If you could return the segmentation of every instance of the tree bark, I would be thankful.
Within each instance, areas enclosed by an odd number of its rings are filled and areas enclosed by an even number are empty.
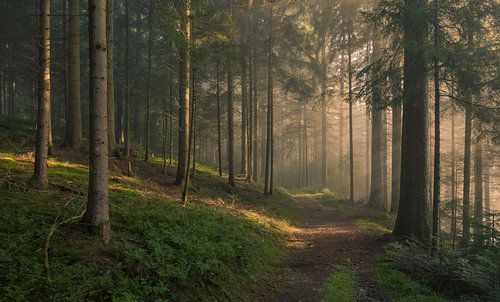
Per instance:
[[[392,159],[391,157],[392,165],[391,205],[390,212],[392,213],[396,213],[398,209],[400,194],[400,183],[401,161],[401,133],[402,129],[401,112],[401,102],[400,85],[401,79],[399,73],[392,81],[391,85],[393,86],[392,91],[393,96],[392,121]]]
[[[490,172],[488,168],[488,161],[484,167],[486,168],[484,172],[484,202],[485,208],[484,206],[485,212],[489,213],[491,211],[490,190]]]
[[[350,181],[349,196],[351,204],[354,201],[354,152],[353,147],[354,149],[353,138],[353,99],[352,78],[353,74],[352,65],[352,48],[351,43],[352,43],[351,39],[352,31],[351,27],[348,34],[348,86],[349,116],[349,161]],[[350,22],[350,28],[352,25]]]
[[[474,158],[474,234],[476,237],[476,241],[479,242],[482,240],[483,214],[483,179],[482,156],[482,145],[479,137],[475,143]]]
[[[327,144],[328,146],[327,137],[327,127],[328,129],[327,120],[327,106],[326,102],[327,84],[328,73],[327,72],[326,45],[322,47],[322,58],[323,72],[321,82],[321,187],[326,189],[327,185]]]
[[[252,170],[253,174],[253,181],[257,183],[259,172],[258,142],[259,121],[258,114],[259,116],[258,95],[258,83],[257,64],[258,66],[257,57],[257,51],[254,47],[253,52],[253,73],[253,118],[253,135],[252,139],[253,155],[252,154],[253,162],[253,166]]]
[[[440,95],[439,62],[436,56],[434,60],[433,68],[434,74],[434,100],[435,106],[434,110],[435,116],[434,122],[435,124],[434,161],[433,193],[432,229],[432,251],[434,255],[437,251],[440,237],[440,196],[441,190],[440,167],[441,163],[440,152],[441,143],[440,122]],[[439,30],[438,7],[438,0],[434,0],[434,45],[435,49],[439,49],[438,30]]]
[[[371,160],[371,174],[370,197],[368,204],[370,207],[381,210],[386,210],[384,198],[384,193],[383,188],[384,184],[383,167],[383,145],[384,141],[383,136],[383,122],[382,95],[380,89],[380,84],[377,79],[378,75],[377,76],[373,70],[372,80],[373,84],[372,99],[372,129]],[[376,36],[373,41],[373,54],[374,60],[378,59],[381,54],[380,38]]]
[[[151,63],[152,51],[153,29],[153,6],[152,0],[149,0],[149,6],[148,29],[148,50],[147,61],[146,84],[146,103],[145,126],[145,154],[144,161],[148,162],[149,158],[150,148],[150,114],[151,108],[150,110],[151,104]]]
[[[273,62],[272,58],[273,54],[272,26],[273,16],[273,5],[270,1],[269,5],[268,44],[268,80],[267,111],[267,129],[266,150],[265,173],[265,183],[264,194],[268,195],[272,195],[272,176],[273,154],[273,75],[272,66]]]
[[[108,159],[107,106],[107,56],[106,33],[106,0],[89,0],[89,64],[90,68],[89,73],[89,79],[90,97],[89,101],[90,109],[89,149],[90,153],[89,158],[89,177],[88,200],[82,223],[98,231],[106,244],[111,240],[111,231],[109,217],[108,182]]]
[[[253,155],[254,120],[253,119],[253,96],[254,92],[253,87],[254,82],[253,57],[252,58],[253,50],[252,27],[252,12],[253,0],[247,0],[247,22],[248,30],[247,34],[248,52],[248,60],[249,64],[248,73],[249,74],[248,81],[248,95],[247,99],[248,117],[248,122],[247,129],[248,127],[247,146],[248,146],[247,153],[248,160],[247,163],[247,178],[250,182],[254,182],[253,175],[253,167],[255,159]]]
[[[242,124],[241,125],[241,159],[240,174],[245,175],[247,174],[247,147],[248,149],[247,142],[247,132],[248,120],[247,101],[248,97],[247,90],[247,65],[246,60],[245,51],[243,51],[241,67],[242,67],[241,80],[242,109],[241,120]]]
[[[230,186],[235,186],[234,163],[234,125],[233,92],[233,83],[232,64],[232,60],[229,53],[227,59],[227,81],[228,79],[227,88],[227,102],[228,106],[227,110],[228,120],[228,182]]]
[[[218,146],[217,144],[218,162],[218,168],[219,176],[222,177],[222,143],[221,122],[221,112],[220,91],[219,64],[219,60],[217,57],[216,68],[216,88],[217,110],[217,140]]]
[[[66,138],[65,140],[69,147],[76,149],[80,147],[82,139],[81,101],[80,98],[81,93],[80,88],[80,6],[80,0],[69,0],[69,42],[68,55],[69,59],[68,70],[68,80],[69,84],[68,89],[69,96],[67,113],[68,111],[68,118],[66,122]]]
[[[450,231],[452,239],[452,249],[454,250],[455,246],[457,225],[457,187],[456,178],[457,180],[456,171],[455,146],[455,109],[454,104],[452,104],[451,113],[451,193],[452,211],[451,224]],[[453,96],[453,89],[452,94]]]
[[[34,175],[33,179],[36,186],[44,189],[48,188],[47,161],[49,145],[51,92],[51,75],[50,77],[51,67],[50,65],[51,61],[51,46],[50,33],[51,29],[50,0],[40,0],[40,11],[39,46],[39,63],[38,106],[37,131],[36,140]]]
[[[196,162],[197,156],[196,158],[197,134],[197,125],[196,121],[197,117],[197,106],[196,83],[196,70],[194,60],[192,60],[192,83],[191,81],[192,89],[192,106],[191,123],[190,130],[191,128],[192,143],[191,141],[192,147],[192,164],[191,177],[193,177],[195,173],[196,167]]]
[[[182,10],[182,16],[181,21],[183,40],[179,49],[180,62],[179,63],[179,127],[178,156],[178,163],[175,184],[179,185],[183,183],[188,175],[188,154],[190,135],[189,127],[190,121],[190,59],[191,26],[190,15],[190,0],[184,0],[184,6]]]
[[[129,21],[129,0],[124,0],[125,12],[125,63],[125,108],[125,112],[123,120],[124,128],[124,154],[127,158],[130,154],[130,149],[131,145],[130,136],[130,125],[131,127],[130,118],[131,105],[130,102],[130,84],[129,71],[130,59],[129,38],[130,34]]]
[[[427,106],[426,97],[427,65],[424,47],[415,47],[424,45],[427,37],[427,25],[425,16],[426,0],[406,0],[404,6],[406,11],[403,28],[404,32],[404,73],[403,106],[402,150],[401,173],[401,183],[400,200],[394,232],[397,237],[412,237],[423,240],[429,240],[430,232],[427,220],[428,204],[427,183],[428,179],[427,170],[427,131],[422,131],[423,125],[427,125]]]
[[[466,81],[459,83],[464,94],[465,110],[465,125],[464,164],[463,175],[464,179],[463,184],[463,215],[462,219],[463,229],[462,246],[467,247],[470,240],[470,228],[471,224],[470,205],[470,185],[471,163],[471,149],[472,127],[472,116],[473,102],[472,93]],[[469,50],[473,50],[473,42],[474,33],[472,27],[472,20],[468,18],[466,27],[467,35],[467,45]],[[469,1],[468,5],[472,7],[472,1]],[[473,9],[469,7],[469,11]],[[468,74],[472,71],[468,70]]]
[[[117,139],[116,130],[116,116],[115,112],[116,108],[115,99],[115,94],[114,67],[114,0],[107,0],[107,9],[106,7],[107,14],[106,18],[107,28],[106,32],[107,34],[107,44],[108,48],[107,55],[107,103],[108,125],[108,150],[111,155],[115,152]]]

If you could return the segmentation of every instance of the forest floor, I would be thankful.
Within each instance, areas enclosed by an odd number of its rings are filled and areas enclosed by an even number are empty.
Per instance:
[[[393,217],[386,213],[369,209],[359,204],[351,203],[332,193],[293,193],[277,187],[274,196],[263,196],[261,186],[239,180],[235,189],[211,167],[198,165],[192,182],[189,204],[181,204],[179,187],[172,185],[175,163],[168,166],[167,175],[162,173],[162,160],[153,157],[148,164],[137,158],[110,158],[110,211],[113,241],[104,246],[99,237],[81,228],[77,220],[85,204],[88,179],[87,155],[85,149],[74,151],[59,149],[49,159],[49,190],[39,190],[30,184],[33,168],[34,131],[29,122],[0,120],[0,234],[5,240],[0,241],[0,301],[147,301],[159,300],[182,301],[320,301],[325,302],[390,301],[389,297],[405,297],[419,293],[430,294],[432,299],[410,299],[394,301],[442,301],[400,272],[380,269],[384,247],[389,241]],[[127,172],[130,163],[133,173]]]
[[[389,239],[389,231],[385,226],[390,218],[381,213],[358,207],[348,202],[336,199],[332,196],[320,194],[298,194],[293,197],[298,201],[296,206],[301,219],[296,225],[297,231],[295,236],[298,243],[283,265],[283,273],[278,276],[276,280],[265,287],[258,301],[288,301],[292,302],[323,301],[339,301],[343,299],[347,301],[391,301],[377,285],[375,268],[383,252],[383,248]],[[334,276],[339,271],[347,270],[351,273],[355,287],[350,295],[355,297],[346,297],[329,300],[325,291],[330,276]],[[340,291],[346,290],[339,287]]]

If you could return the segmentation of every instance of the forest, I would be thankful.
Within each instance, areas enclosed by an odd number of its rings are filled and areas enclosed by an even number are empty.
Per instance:
[[[347,302],[351,301],[442,302],[500,301],[500,5],[496,0],[11,0],[0,0],[0,237],[0,301],[192,301]]]

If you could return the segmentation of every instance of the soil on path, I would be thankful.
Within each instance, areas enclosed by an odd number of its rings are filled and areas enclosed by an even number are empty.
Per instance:
[[[350,217],[327,203],[310,198],[297,198],[300,216],[303,222],[297,225],[298,230],[296,237],[302,244],[296,247],[284,264],[283,274],[272,284],[265,285],[265,291],[259,296],[259,301],[280,302],[316,302],[321,300],[322,294],[320,290],[325,281],[336,269],[336,265],[345,265],[354,273],[360,289],[357,295],[357,301],[391,301],[376,287],[374,270],[377,260],[382,252],[383,246],[387,241],[387,236],[360,230],[354,225],[355,220],[363,217]]]

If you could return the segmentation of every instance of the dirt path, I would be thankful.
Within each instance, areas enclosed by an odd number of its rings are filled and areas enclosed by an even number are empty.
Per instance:
[[[260,301],[281,302],[313,302],[321,301],[321,295],[320,289],[325,280],[335,271],[336,265],[345,265],[353,271],[360,286],[357,301],[389,301],[376,286],[374,280],[374,266],[385,242],[384,236],[358,230],[353,224],[356,218],[350,218],[335,208],[330,206],[326,203],[317,201],[311,198],[298,198],[298,209],[304,222],[297,226],[299,230],[296,236],[303,244],[295,249],[284,265],[288,272],[279,277],[275,285],[267,285],[266,292],[261,294]]]

